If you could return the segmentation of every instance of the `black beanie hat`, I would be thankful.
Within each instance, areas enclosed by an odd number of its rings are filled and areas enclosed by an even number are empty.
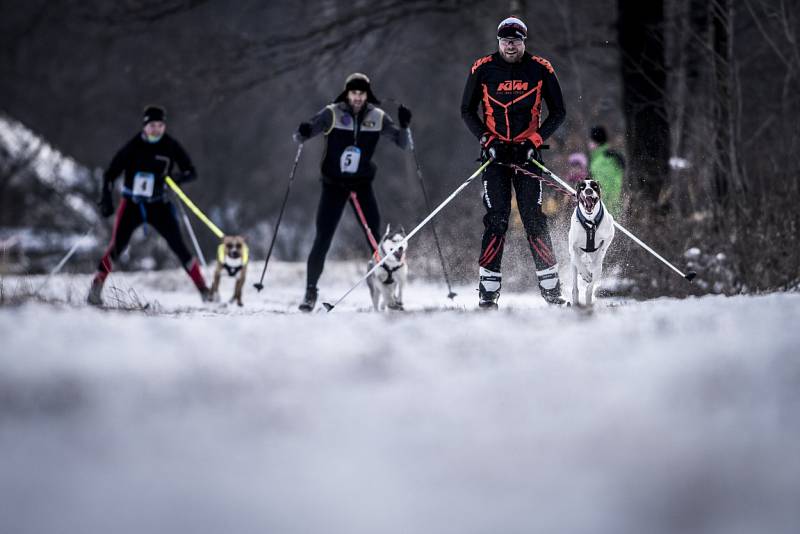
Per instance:
[[[591,128],[589,137],[593,141],[601,145],[606,143],[608,139],[607,137],[607,133],[604,127],[598,125]]]
[[[143,124],[156,121],[166,122],[166,111],[163,107],[155,106],[149,106],[145,108],[143,116]]]
[[[353,90],[367,92],[367,102],[377,105],[381,103],[375,96],[371,89],[370,80],[365,74],[359,73],[352,73],[346,78],[344,90],[333,102],[347,102],[347,92]]]
[[[522,20],[515,17],[509,17],[500,22],[497,29],[497,37],[500,38],[523,39],[527,39],[527,27]]]

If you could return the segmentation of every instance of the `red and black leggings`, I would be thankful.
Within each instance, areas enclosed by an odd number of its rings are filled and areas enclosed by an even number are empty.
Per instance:
[[[512,186],[515,192],[519,211],[527,236],[528,243],[538,272],[556,264],[549,233],[547,219],[541,209],[542,195],[541,182],[537,179],[521,173],[515,173],[513,169],[502,165],[492,163],[483,174],[483,202],[487,212],[483,219],[485,229],[483,235],[479,266],[495,272],[501,272],[502,255],[511,211]],[[536,172],[533,168],[525,167],[527,171]]]
[[[135,203],[131,200],[123,197],[116,213],[111,240],[98,266],[98,274],[104,277],[112,270],[113,264],[126,249],[134,231],[144,222],[157,230],[166,240],[170,248],[180,260],[182,265],[187,271],[191,271],[193,267],[193,256],[186,246],[181,236],[180,229],[173,205],[169,202],[155,202],[143,204]]]

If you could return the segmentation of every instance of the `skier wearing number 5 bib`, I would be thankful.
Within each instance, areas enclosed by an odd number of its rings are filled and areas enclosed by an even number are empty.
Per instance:
[[[101,199],[99,203],[101,214],[106,217],[115,213],[112,198],[113,183],[119,175],[123,175],[122,197],[115,218],[110,242],[99,264],[87,300],[91,305],[102,305],[102,292],[104,284],[113,264],[125,250],[135,229],[144,224],[152,226],[165,238],[170,248],[178,257],[199,291],[203,300],[208,300],[210,295],[198,263],[183,241],[174,207],[165,194],[165,177],[170,176],[177,182],[187,182],[196,178],[195,168],[183,147],[172,137],[166,134],[166,112],[162,107],[148,106],[144,112],[142,129],[116,153],[104,174]],[[176,163],[181,173],[173,173]]]
[[[398,110],[399,126],[379,107],[380,103],[372,92],[369,78],[360,72],[347,76],[344,90],[332,103],[326,106],[308,121],[300,124],[294,135],[295,141],[302,142],[321,133],[326,137],[326,150],[321,164],[322,190],[316,217],[316,234],[307,265],[307,285],[304,299],[298,309],[308,312],[313,311],[318,295],[317,283],[323,271],[325,259],[337,226],[348,200],[355,211],[362,213],[373,236],[380,236],[380,215],[371,184],[375,176],[376,166],[371,160],[380,137],[387,136],[400,148],[405,149],[409,144],[408,128],[411,118],[411,111],[401,105]],[[370,253],[374,252],[368,237],[365,232]]]

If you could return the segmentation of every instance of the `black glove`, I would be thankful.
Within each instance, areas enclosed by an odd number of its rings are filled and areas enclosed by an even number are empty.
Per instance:
[[[484,159],[492,158],[499,163],[514,163],[515,161],[516,150],[514,145],[500,140],[496,138],[487,141],[487,136],[485,136],[481,139],[483,147],[483,155]]]
[[[535,160],[541,160],[538,148],[531,141],[527,139],[520,144],[516,145],[517,152],[516,157],[517,163],[521,164],[525,164]]]
[[[398,109],[398,120],[400,128],[408,128],[412,117],[412,114],[410,110],[401,104]]]
[[[100,207],[100,212],[102,216],[107,217],[114,213],[114,208],[112,198],[111,190],[110,186],[104,186],[103,189],[101,198],[97,205]]]
[[[180,173],[177,177],[176,183],[182,184],[193,181],[197,178],[197,173],[192,169],[188,169],[190,170],[185,170]]]
[[[300,140],[306,140],[310,138],[312,134],[312,127],[310,123],[306,122],[302,122],[299,126],[297,132],[299,136]]]

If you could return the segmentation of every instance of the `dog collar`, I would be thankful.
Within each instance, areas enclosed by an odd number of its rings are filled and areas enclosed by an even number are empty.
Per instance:
[[[596,230],[604,218],[604,208],[602,202],[598,202],[600,208],[596,217],[592,220],[587,219],[583,214],[580,208],[580,206],[576,207],[576,214],[579,222],[586,232],[586,248],[580,248],[585,252],[589,253],[594,252],[600,247],[595,247],[595,240]],[[600,245],[601,247],[604,241],[601,241]]]

